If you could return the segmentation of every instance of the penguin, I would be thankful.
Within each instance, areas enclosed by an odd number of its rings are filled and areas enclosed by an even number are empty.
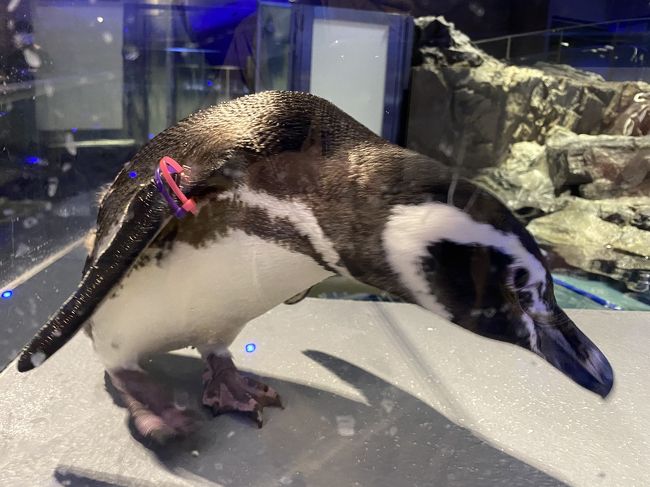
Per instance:
[[[195,113],[156,136],[125,165],[101,198],[96,230],[89,237],[89,252],[79,287],[20,353],[17,370],[27,371],[43,363],[83,327],[127,409],[138,434],[161,441],[191,432],[196,420],[192,412],[176,406],[171,395],[140,366],[152,354],[193,346],[205,361],[203,404],[217,414],[236,411],[250,415],[261,426],[263,408],[282,405],[278,391],[239,373],[227,349],[246,323],[281,303],[299,301],[310,287],[334,274],[368,284],[436,314],[479,335],[515,344],[539,355],[578,384],[605,398],[613,387],[613,369],[604,355],[577,327],[556,303],[551,275],[543,255],[530,233],[497,197],[468,180],[458,177],[442,163],[384,140],[324,99],[306,93],[269,91],[239,98]],[[181,194],[164,197],[156,172],[164,158],[172,158],[180,167],[173,180]],[[179,218],[175,210],[186,199],[195,204],[194,214]]]

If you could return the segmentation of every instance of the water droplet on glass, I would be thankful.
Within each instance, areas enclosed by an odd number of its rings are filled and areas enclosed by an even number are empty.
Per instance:
[[[478,17],[483,17],[485,13],[485,10],[483,6],[477,2],[471,2],[468,7],[471,12]]]
[[[107,44],[109,44],[113,42],[113,36],[110,32],[106,31],[102,33],[102,37],[103,41]]]
[[[182,410],[186,410],[189,405],[189,394],[184,391],[174,391],[174,405],[177,409]]]
[[[9,5],[7,7],[8,12],[13,12],[18,6],[21,2],[21,0],[11,0],[9,3]]]
[[[124,49],[124,58],[129,61],[134,61],[138,58],[140,54],[138,48],[134,46],[125,46]]]
[[[392,401],[388,399],[384,399],[380,402],[382,407],[386,412],[387,413],[391,413],[394,407],[395,403]]]
[[[30,250],[31,250],[29,246],[24,243],[20,243],[16,249],[15,253],[15,257],[21,257],[28,254]]]
[[[355,433],[355,421],[354,417],[347,415],[343,416],[336,416],[337,428],[338,434],[345,437],[353,436]]]
[[[28,218],[24,219],[22,223],[24,228],[29,229],[37,225],[38,224],[38,220],[34,217],[26,217]]]
[[[196,450],[192,450],[191,454],[193,457],[197,457],[199,456],[199,452]]]
[[[77,153],[77,149],[73,133],[69,132],[67,132],[64,136],[64,146],[68,153],[74,156],[76,156]]]
[[[36,52],[32,50],[27,48],[28,49],[24,49],[23,53],[26,63],[32,68],[39,68],[42,64],[40,57]]]
[[[48,178],[48,180],[47,193],[49,197],[54,197],[57,191],[59,182],[58,178],[54,177],[50,177],[52,178]]]

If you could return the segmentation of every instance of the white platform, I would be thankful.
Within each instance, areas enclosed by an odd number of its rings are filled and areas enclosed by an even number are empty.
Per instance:
[[[265,412],[266,425],[260,430],[243,418],[224,416],[213,419],[207,414],[198,435],[165,448],[151,449],[132,439],[126,424],[126,411],[115,405],[105,389],[103,372],[86,337],[80,334],[54,358],[30,374],[18,374],[13,363],[0,376],[0,486],[173,486],[196,485],[269,486],[564,486],[650,486],[650,315],[630,312],[574,311],[569,313],[612,361],[617,385],[606,402],[578,387],[536,356],[516,347],[477,337],[410,305],[308,299],[297,305],[279,307],[248,326],[232,347],[239,367],[266,377],[284,398],[286,410],[270,409]],[[178,400],[199,409],[201,363],[192,353],[185,353],[163,356],[149,364],[176,389]],[[251,354],[244,353],[245,343],[256,342],[257,350]]]

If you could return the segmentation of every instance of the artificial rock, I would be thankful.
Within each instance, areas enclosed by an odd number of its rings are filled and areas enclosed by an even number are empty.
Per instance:
[[[530,222],[528,228],[540,242],[551,247],[571,266],[619,280],[634,292],[648,292],[650,276],[650,140],[643,136],[650,132],[650,84],[642,82],[608,82],[597,74],[581,71],[566,65],[538,64],[533,67],[515,66],[500,61],[477,48],[470,39],[442,17],[423,17],[416,20],[416,39],[407,134],[408,147],[436,158],[499,195],[508,206]]]
[[[644,113],[645,93],[650,92],[650,84],[639,82],[608,82],[598,75],[579,71],[567,66],[540,65],[536,67],[511,66],[493,58],[473,45],[469,39],[441,17],[421,17],[415,20],[418,32],[415,65],[412,70],[412,83],[407,140],[408,147],[423,153],[460,166],[465,174],[475,174],[478,169],[498,165],[506,158],[513,143],[525,141],[545,144],[551,128],[559,126],[580,134],[635,134],[644,130],[647,123]]]

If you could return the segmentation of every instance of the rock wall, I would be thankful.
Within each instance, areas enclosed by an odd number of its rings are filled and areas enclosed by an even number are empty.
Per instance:
[[[622,282],[633,292],[650,293],[650,137],[645,137],[650,131],[650,84],[642,82],[607,82],[600,76],[562,65],[540,65],[533,68],[507,65],[476,48],[469,39],[441,17],[424,17],[417,20],[416,54],[414,60],[407,140],[408,147],[441,160],[492,191],[529,223],[528,228],[540,242],[547,245],[568,265],[588,272],[607,276]]]
[[[650,248],[650,198],[639,198],[627,197],[610,200],[590,201],[575,197],[566,199],[564,209],[534,220],[527,226],[540,243],[549,245],[571,266],[596,274],[604,275],[626,283],[629,290],[641,293],[647,293],[650,287],[650,263],[647,255]]]
[[[497,60],[473,46],[468,38],[441,17],[422,17],[416,20],[417,37],[415,63],[412,72],[411,98],[407,134],[407,146],[419,152],[444,160],[460,164],[468,175],[479,169],[497,165],[506,158],[513,143],[525,141],[544,144],[551,128],[560,126],[579,134],[614,133],[619,116],[635,103],[635,95],[650,91],[650,84],[639,82],[607,82],[598,75],[579,71],[567,66],[541,65],[537,68],[511,66]]]
[[[598,199],[622,196],[637,196],[650,195],[650,137],[642,137],[607,135],[577,135],[564,129],[553,129],[552,134],[547,141],[545,149],[550,178],[558,191],[575,188],[580,196],[590,199]]]

